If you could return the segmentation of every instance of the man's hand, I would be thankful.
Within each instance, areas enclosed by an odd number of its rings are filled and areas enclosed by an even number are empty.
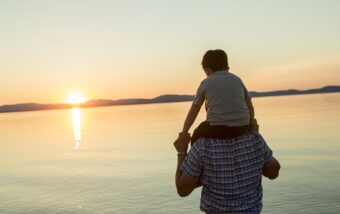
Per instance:
[[[189,133],[185,133],[181,132],[178,137],[174,143],[174,145],[178,153],[182,153],[186,154],[187,152],[188,147],[190,140],[190,135]]]
[[[279,175],[279,173],[281,166],[279,162],[276,158],[273,157],[271,161],[267,162],[263,167],[262,172],[263,176],[264,176],[272,180],[277,178]]]
[[[178,153],[178,159],[176,173],[176,177],[175,175],[176,181],[176,186],[178,194],[182,197],[188,196],[196,187],[200,186],[200,183],[198,178],[191,177],[187,175],[183,174],[183,173],[180,168],[186,156],[190,139],[190,134],[188,133],[184,133],[182,132],[174,143],[174,145]]]

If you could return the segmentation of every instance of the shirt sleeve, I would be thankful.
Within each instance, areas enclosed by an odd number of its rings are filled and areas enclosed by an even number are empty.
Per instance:
[[[184,161],[181,166],[181,168],[182,172],[189,176],[197,178],[200,178],[203,170],[203,166],[201,156],[199,153],[199,143],[195,143],[191,148]]]
[[[205,81],[203,80],[200,84],[200,85],[197,90],[195,97],[193,101],[193,104],[196,105],[202,106],[205,100]]]
[[[264,164],[272,160],[273,156],[273,152],[272,151],[263,139],[263,148],[264,154],[263,152],[264,156]]]

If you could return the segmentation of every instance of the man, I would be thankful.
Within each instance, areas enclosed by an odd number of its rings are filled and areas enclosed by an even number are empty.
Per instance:
[[[175,141],[174,145],[178,153],[178,161],[176,173],[176,185],[178,194],[182,197],[188,196],[196,187],[202,185],[201,201],[200,207],[203,212],[216,214],[219,213],[238,213],[257,214],[261,212],[262,206],[262,188],[261,181],[262,175],[270,179],[274,179],[278,177],[280,166],[279,162],[272,156],[272,152],[262,137],[259,133],[251,133],[235,138],[218,139],[212,138],[200,138],[193,145],[187,154],[188,145],[190,141],[190,135],[186,133],[186,137],[180,137]]]

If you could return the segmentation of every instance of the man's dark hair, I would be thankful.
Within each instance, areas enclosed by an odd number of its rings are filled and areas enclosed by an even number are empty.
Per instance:
[[[228,59],[227,55],[223,50],[217,49],[215,50],[208,50],[204,55],[202,61],[202,67],[205,68],[209,68],[214,72],[221,70],[228,70],[229,68],[228,63]]]

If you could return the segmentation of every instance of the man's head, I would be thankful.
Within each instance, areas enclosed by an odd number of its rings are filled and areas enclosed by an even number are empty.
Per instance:
[[[208,50],[204,55],[202,61],[202,66],[207,75],[209,75],[217,71],[225,70],[229,70],[228,62],[228,58],[226,53],[222,50],[218,49],[214,50]]]

